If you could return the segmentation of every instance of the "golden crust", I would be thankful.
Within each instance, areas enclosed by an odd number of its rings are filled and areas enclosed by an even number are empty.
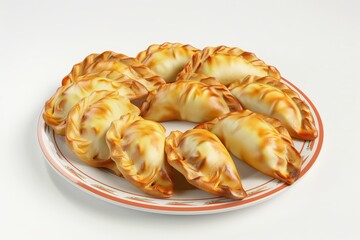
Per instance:
[[[253,81],[243,83],[237,82],[232,83],[229,87],[232,94],[240,101],[244,108],[278,119],[287,129],[292,137],[304,140],[312,140],[316,138],[318,133],[315,126],[314,120],[309,108],[304,101],[302,101],[297,93],[284,84],[270,77],[265,77],[252,82]]]
[[[136,115],[128,114],[123,116],[118,120],[113,121],[106,135],[106,140],[110,150],[112,160],[115,162],[117,167],[124,177],[131,183],[146,193],[152,196],[166,198],[171,196],[174,191],[174,186],[172,178],[172,171],[166,160],[164,149],[165,141],[165,128],[159,123],[152,121],[143,119]]]
[[[157,74],[163,78],[167,82],[174,82],[178,73],[184,68],[185,64],[189,61],[193,54],[199,50],[188,44],[174,43],[166,42],[162,44],[155,44],[151,45],[145,50],[139,53],[136,58],[145,65],[147,66]]]
[[[207,47],[193,55],[191,59],[185,66],[183,70],[177,75],[177,80],[186,79],[191,79],[192,74],[196,73],[200,73],[210,77],[215,77],[223,84],[227,86],[234,81],[241,81],[247,77],[252,76],[255,78],[259,77],[270,76],[280,80],[280,74],[275,67],[267,65],[254,54],[249,52],[246,52],[238,48],[232,48],[224,46],[220,46],[216,47]]]
[[[93,167],[108,168],[118,175],[123,176],[131,183],[146,193],[156,197],[167,198],[174,194],[174,178],[171,166],[184,176],[189,183],[212,194],[235,199],[243,199],[247,194],[243,188],[236,168],[228,150],[251,166],[265,174],[291,184],[299,177],[302,161],[301,157],[295,148],[292,137],[310,141],[318,136],[314,120],[309,108],[299,95],[280,81],[281,77],[279,71],[258,58],[255,54],[227,46],[207,47],[200,51],[190,45],[166,42],[162,44],[153,44],[133,58],[112,51],[90,54],[81,62],[74,65],[71,71],[62,81],[62,85],[46,103],[43,117],[46,123],[58,134],[65,135],[68,146],[78,158]],[[201,123],[193,129],[184,132],[174,131],[166,138],[164,126],[151,120],[160,121],[182,120]],[[148,95],[140,110],[128,100],[138,99],[138,105]],[[241,102],[248,110],[244,111]]]
[[[238,111],[243,109],[238,101],[229,91],[226,87],[220,84],[210,85],[202,82],[185,80],[162,85],[157,91],[150,92],[147,98],[141,107],[141,114],[144,118],[156,121],[160,121],[183,120],[193,122],[200,122],[207,121],[232,111]]]
[[[171,166],[184,175],[187,181],[191,184],[203,190],[215,195],[236,199],[243,199],[247,195],[242,186],[241,181],[236,168],[230,155],[224,146],[214,134],[206,130],[200,129],[192,129],[183,133],[179,131],[174,131],[166,138],[165,151],[167,155],[167,160]]]
[[[142,79],[146,80],[149,84],[141,83],[150,91],[156,89],[165,82],[162,78],[154,73],[147,67],[139,61],[137,59],[129,57],[123,54],[120,54],[109,51],[107,51],[100,54],[91,54],[85,58],[82,62],[75,64],[70,73],[63,78],[62,85],[67,85],[73,82],[76,82],[80,76],[88,74],[98,74],[105,71],[110,72],[117,72],[125,75],[133,79]]]
[[[116,78],[110,79],[102,77],[87,76],[86,78],[82,77],[79,81],[60,87],[52,97],[46,102],[43,117],[46,123],[58,134],[65,135],[65,128],[67,115],[73,106],[77,104],[82,98],[89,96],[92,92],[100,90],[117,91],[120,95],[128,98],[131,100],[141,98],[147,95],[148,93],[147,89],[140,83],[124,75],[120,75]]]
[[[291,138],[287,131],[278,120],[260,114],[254,113],[248,110],[244,110],[236,113],[230,113],[205,123],[196,126],[196,128],[206,129],[214,133],[224,144],[228,150],[238,158],[242,160],[251,166],[267,175],[285,182],[291,184],[299,177],[302,160],[299,153],[296,151]]]
[[[67,117],[66,134],[66,140],[71,150],[79,159],[92,166],[109,168],[119,174],[114,162],[110,158],[110,151],[106,144],[105,135],[112,122],[125,114],[130,113],[137,115],[140,113],[139,109],[135,106],[131,104],[127,98],[120,96],[118,92],[114,91],[107,91],[106,90],[93,92],[90,96],[84,98],[72,108]]]
[[[106,51],[100,54],[96,53],[93,53],[84,58],[84,60],[74,65],[70,73],[64,77],[62,81],[62,85],[66,85],[75,81],[76,81],[77,77],[84,75],[89,72],[88,69],[93,64],[99,61],[105,61],[117,56],[118,57],[126,57],[126,55],[122,54],[118,54],[112,51]]]

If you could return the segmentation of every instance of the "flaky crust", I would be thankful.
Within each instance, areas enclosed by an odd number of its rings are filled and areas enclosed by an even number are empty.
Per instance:
[[[285,182],[291,184],[299,177],[302,160],[299,153],[295,149],[293,142],[285,127],[277,120],[248,110],[244,110],[236,113],[230,113],[205,123],[199,124],[196,128],[206,129],[214,133],[224,144],[229,151],[237,157],[256,169],[267,175]]]
[[[271,77],[265,77],[255,81],[243,82],[244,83],[236,82],[232,83],[229,87],[231,92],[242,104],[244,108],[278,119],[287,129],[292,137],[304,140],[312,140],[316,138],[318,134],[313,117],[307,104],[303,101],[297,93],[284,84]]]
[[[179,131],[172,131],[166,139],[165,150],[169,164],[175,168],[178,171],[183,174],[187,181],[198,188],[218,196],[222,196],[234,199],[243,199],[247,195],[242,186],[241,181],[233,161],[230,155],[224,146],[216,136],[207,130],[199,129],[192,129],[183,133]]]
[[[267,76],[271,76],[280,80],[280,73],[275,67],[267,65],[254,54],[249,52],[246,52],[238,48],[232,48],[225,46],[219,46],[217,47],[207,47],[193,55],[191,59],[185,66],[183,70],[178,74],[177,78],[178,80],[185,79],[191,79],[192,74],[196,73],[200,73],[210,77],[215,77],[223,84],[227,86],[234,81],[241,81],[247,77],[251,76],[255,78]]]
[[[70,73],[64,77],[62,81],[62,85],[66,85],[75,81],[78,77],[90,72],[88,69],[89,69],[92,64],[96,63],[96,62],[109,60],[113,58],[118,58],[127,57],[126,55],[122,54],[118,54],[112,51],[106,51],[100,54],[96,53],[93,53],[84,58],[84,60],[74,65]]]
[[[120,75],[115,78],[111,79],[103,77],[88,76],[85,78],[84,76],[78,81],[67,85],[61,86],[51,98],[46,102],[43,117],[46,123],[59,135],[65,135],[66,118],[71,108],[79,102],[83,98],[89,96],[92,92],[101,90],[116,91],[122,96],[129,98],[131,100],[141,98],[147,95],[148,93],[147,89],[140,83],[124,75]]]
[[[188,44],[174,43],[166,42],[162,44],[155,44],[151,45],[145,50],[139,53],[136,58],[145,65],[147,66],[157,74],[163,78],[167,82],[174,82],[178,73],[184,68],[185,64],[189,61],[193,54],[199,50]]]
[[[113,121],[106,135],[106,140],[110,150],[112,160],[116,163],[117,168],[128,181],[146,193],[152,196],[166,198],[171,196],[174,191],[174,186],[172,178],[172,170],[168,164],[164,153],[165,137],[165,128],[159,123],[152,121],[143,119],[136,115],[128,114],[123,116],[118,120]]]
[[[185,80],[166,84],[162,86],[156,91],[151,92],[141,107],[141,114],[144,118],[156,121],[161,121],[182,120],[199,123],[210,120],[229,112],[242,110],[242,108],[239,102],[229,91],[226,87],[220,84],[210,85],[202,82]]]
[[[68,145],[74,154],[80,159],[91,166],[108,168],[119,174],[114,162],[110,158],[110,151],[105,140],[105,135],[112,122],[113,121],[128,113],[139,115],[140,111],[136,106],[132,105],[128,99],[119,95],[117,91],[107,91],[97,91],[84,98],[72,108],[67,117],[66,134],[66,140]]]
[[[75,64],[70,73],[63,78],[62,85],[67,85],[78,80],[80,76],[88,74],[97,74],[105,71],[112,72],[118,72],[127,76],[134,79],[144,79],[150,84],[144,84],[150,92],[151,91],[156,89],[165,82],[161,77],[157,75],[153,72],[147,67],[139,61],[137,59],[129,57],[123,54],[119,54],[111,51],[106,51],[100,54],[91,54],[85,58],[82,62]]]
[[[302,160],[294,145],[292,138],[311,140],[317,137],[314,119],[309,108],[292,89],[280,82],[281,78],[279,71],[258,58],[255,54],[227,46],[209,47],[199,50],[187,44],[165,42],[151,45],[134,58],[110,51],[88,55],[83,61],[74,65],[71,71],[62,81],[62,85],[46,103],[43,115],[45,121],[57,134],[65,135],[66,143],[78,159],[94,167],[109,169],[149,195],[161,198],[171,197],[174,193],[174,181],[186,182],[181,175],[191,184],[214,195],[235,199],[242,199],[247,196],[229,151],[235,156],[261,172],[291,185],[300,175]],[[193,129],[184,132],[174,131],[166,138],[165,128],[155,121],[170,121],[179,120],[201,123]],[[248,110],[244,110],[241,101]],[[141,106],[141,111],[134,105]]]

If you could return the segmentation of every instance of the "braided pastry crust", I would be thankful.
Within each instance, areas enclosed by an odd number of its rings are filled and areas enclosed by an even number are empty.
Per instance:
[[[220,84],[212,85],[197,81],[189,81],[185,80],[162,85],[157,91],[150,92],[147,98],[141,107],[141,114],[144,118],[156,121],[161,121],[182,120],[199,123],[205,121],[207,121],[232,111],[238,111],[242,109],[241,105],[238,100],[234,97],[226,87]]]
[[[101,90],[116,91],[121,95],[131,100],[141,98],[147,95],[148,93],[147,89],[140,83],[124,75],[120,75],[115,79],[111,79],[100,77],[92,77],[85,75],[86,77],[82,76],[80,81],[67,85],[61,86],[51,98],[46,102],[43,117],[46,123],[59,135],[65,135],[66,119],[68,114],[72,107],[78,103],[83,98],[89,96],[92,92]]]
[[[234,199],[243,199],[247,195],[242,186],[240,178],[234,163],[230,155],[227,150],[217,137],[212,133],[203,129],[192,129],[183,133],[179,131],[172,131],[166,139],[165,151],[167,155],[167,159],[170,165],[185,176],[186,180],[191,184],[205,191],[218,196],[222,196]]]
[[[309,108],[304,101],[302,101],[298,94],[287,86],[286,85],[271,77],[264,77],[253,82],[251,81],[242,83],[238,82],[232,83],[229,87],[232,94],[240,101],[244,108],[278,119],[287,129],[292,137],[304,140],[312,140],[316,138],[318,133],[316,129],[314,120]]]
[[[190,79],[194,73],[199,73],[210,77],[214,77],[226,86],[235,81],[241,81],[247,77],[251,76],[254,78],[270,76],[280,80],[280,73],[275,67],[267,65],[254,54],[249,52],[246,52],[238,48],[232,48],[224,46],[220,46],[216,47],[207,47],[193,55],[191,59],[185,66],[183,70],[177,75],[177,80]]]
[[[229,113],[211,121],[200,124],[195,128],[207,129],[216,135],[224,144],[229,151],[237,157],[259,171],[271,177],[276,178],[289,184],[291,184],[299,177],[302,160],[299,153],[296,151],[291,138],[287,131],[278,120],[260,114],[254,113],[248,110],[244,110],[236,113]]]
[[[77,82],[80,76],[88,74],[100,74],[97,76],[104,76],[104,74],[108,74],[108,76],[113,76],[109,73],[116,72],[125,75],[133,79],[140,80],[140,79],[145,80],[149,83],[146,86],[149,91],[156,89],[165,82],[161,77],[157,75],[148,68],[143,64],[136,59],[127,56],[123,54],[119,54],[111,51],[107,51],[100,54],[92,54],[86,57],[81,63],[75,64],[73,68],[69,74],[62,79],[62,85],[67,85],[73,82]]]
[[[106,140],[111,152],[111,159],[115,162],[117,167],[124,177],[131,183],[143,191],[153,196],[166,198],[171,196],[174,191],[174,184],[172,178],[172,170],[166,160],[164,149],[165,141],[165,128],[160,124],[156,122],[144,119],[136,115],[128,114],[123,116],[118,120],[113,121],[106,135]]]
[[[72,108],[68,115],[66,130],[66,140],[73,153],[80,159],[91,166],[108,168],[120,175],[120,174],[114,162],[110,158],[110,151],[106,143],[105,135],[113,121],[128,113],[139,115],[140,111],[136,106],[132,105],[128,99],[119,95],[119,93],[115,91],[108,91],[104,90],[94,92],[89,96],[84,98]]]
[[[151,45],[145,50],[139,53],[136,58],[145,65],[147,66],[157,74],[163,78],[167,82],[174,82],[178,73],[184,68],[185,64],[189,61],[193,54],[199,50],[188,44],[174,43],[166,42],[162,44],[155,44]]]

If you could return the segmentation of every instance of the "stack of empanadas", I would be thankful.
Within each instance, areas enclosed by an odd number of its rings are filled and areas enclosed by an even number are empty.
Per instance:
[[[209,47],[200,50],[189,45],[176,43],[153,44],[133,58],[109,51],[99,54],[92,54],[74,66],[70,73],[62,80],[62,85],[46,103],[43,117],[47,125],[53,129],[57,134],[64,135],[70,149],[80,160],[94,167],[109,169],[146,193],[155,197],[169,198],[177,191],[174,182],[174,171],[179,171],[191,185],[215,195],[235,199],[244,199],[247,195],[230,153],[250,166],[267,175],[289,184],[293,183],[300,175],[302,159],[294,146],[293,139],[312,140],[317,137],[317,131],[310,109],[297,93],[280,81],[281,77],[279,71],[274,67],[268,65],[253,54],[237,48],[230,48],[225,46]],[[165,129],[160,122],[174,120],[188,121],[198,123],[196,127],[185,132],[173,131],[167,137]],[[142,99],[142,103],[135,104],[135,99]]]

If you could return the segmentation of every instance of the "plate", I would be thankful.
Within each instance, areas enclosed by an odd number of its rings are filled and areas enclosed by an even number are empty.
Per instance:
[[[38,137],[40,145],[48,163],[52,166],[55,171],[75,186],[88,193],[114,204],[138,210],[152,212],[168,214],[180,214],[184,215],[207,214],[228,211],[247,207],[259,203],[276,195],[280,192],[290,187],[296,187],[297,182],[290,186],[267,176],[253,169],[233,156],[235,162],[244,188],[248,194],[248,197],[242,200],[234,200],[212,195],[191,186],[186,182],[182,176],[178,175],[175,180],[176,189],[176,194],[168,199],[160,199],[149,196],[134,187],[125,180],[112,174],[106,170],[93,168],[78,160],[71,152],[67,146],[64,137],[56,135],[51,128],[46,125],[41,114],[38,124]],[[304,141],[294,140],[295,146],[300,153],[303,159],[303,163],[301,171],[300,178],[312,167],[320,152],[323,140],[323,128],[320,116],[314,105],[306,95],[299,89],[287,80],[283,79],[281,81],[297,92],[308,105],[312,111],[315,121],[316,126],[319,132],[319,136],[314,141]],[[185,122],[177,122],[171,122],[163,123],[167,130],[167,135],[173,130],[179,130],[184,131],[193,127],[196,124]]]

